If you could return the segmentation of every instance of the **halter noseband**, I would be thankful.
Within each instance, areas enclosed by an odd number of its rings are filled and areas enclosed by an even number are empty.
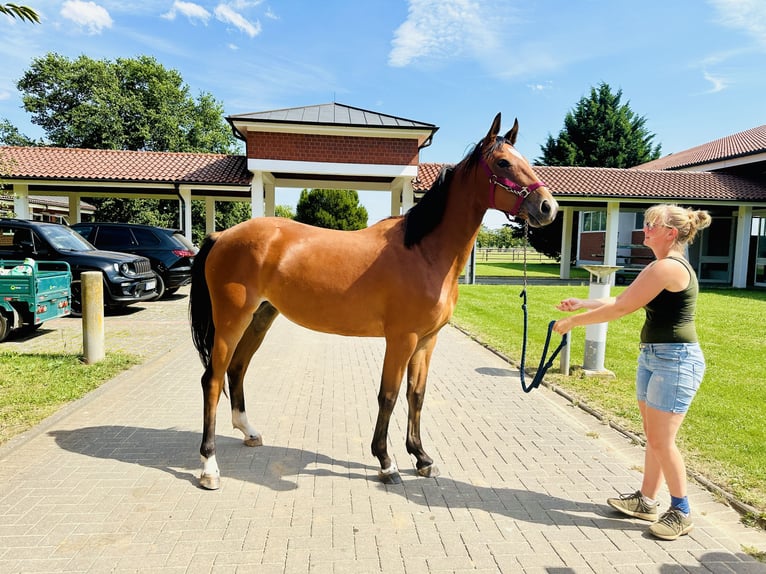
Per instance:
[[[489,177],[489,183],[490,187],[489,194],[489,207],[493,209],[497,209],[509,216],[513,216],[517,215],[523,202],[529,194],[546,185],[544,182],[540,181],[535,182],[525,187],[521,186],[509,179],[505,178],[500,178],[493,173],[483,156],[480,159],[480,163]],[[497,208],[495,202],[495,191],[497,186],[499,186],[507,191],[516,195],[517,199],[511,211],[507,212]]]

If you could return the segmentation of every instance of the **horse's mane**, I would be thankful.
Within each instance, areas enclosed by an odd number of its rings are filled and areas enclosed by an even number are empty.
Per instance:
[[[481,144],[476,144],[459,164],[452,166],[445,166],[430,188],[418,203],[405,213],[405,231],[404,242],[407,249],[416,245],[439,225],[443,218],[447,203],[449,188],[457,169],[469,170],[478,164],[481,154]],[[497,138],[490,151],[501,145],[505,142],[504,138]]]

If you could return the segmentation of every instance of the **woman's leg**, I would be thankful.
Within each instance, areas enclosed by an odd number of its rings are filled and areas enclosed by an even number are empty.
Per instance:
[[[647,496],[655,497],[660,488],[663,476],[671,496],[680,498],[687,495],[687,480],[685,464],[681,454],[676,445],[676,436],[685,416],[684,414],[666,412],[644,405],[641,410],[644,420],[645,431],[647,439],[646,456],[646,466],[644,476],[644,484],[647,490],[642,492]]]
[[[647,445],[645,450],[643,478],[641,488],[641,493],[647,498],[656,500],[664,481],[664,477],[661,463],[651,448]],[[643,400],[638,402],[643,424],[644,435],[648,437],[649,435],[646,410],[648,408]]]

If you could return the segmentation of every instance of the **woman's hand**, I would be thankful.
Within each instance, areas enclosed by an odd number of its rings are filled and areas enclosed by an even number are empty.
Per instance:
[[[553,326],[553,331],[563,336],[570,331],[573,327],[573,317],[566,317],[556,321]]]
[[[559,311],[573,311],[584,308],[584,303],[582,299],[576,298],[569,298],[561,301],[556,307]]]

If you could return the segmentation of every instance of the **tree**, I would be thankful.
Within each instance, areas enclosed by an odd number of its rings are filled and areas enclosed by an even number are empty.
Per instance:
[[[10,146],[19,146],[28,147],[42,144],[42,142],[37,142],[23,134],[4,117],[0,122],[0,144]]]
[[[627,168],[656,159],[660,156],[661,145],[651,146],[654,135],[649,133],[645,126],[646,118],[635,114],[627,104],[621,105],[622,91],[612,92],[608,84],[602,83],[596,88],[591,88],[590,98],[581,98],[574,110],[567,113],[564,122],[564,127],[555,139],[549,135],[545,144],[541,148],[544,155],[535,162],[541,165]]]
[[[301,193],[296,209],[295,220],[301,222],[320,227],[343,230],[353,230],[366,228],[368,215],[366,208],[359,205],[358,192],[351,190],[316,189],[310,190],[304,189]]]
[[[43,128],[51,144],[60,147],[77,147],[99,149],[231,153],[237,151],[237,143],[223,116],[223,106],[207,93],[201,93],[196,100],[189,95],[190,90],[177,71],[167,69],[151,57],[119,58],[114,61],[92,59],[83,55],[73,61],[52,52],[43,57],[36,58],[17,84],[26,111],[32,114],[32,122]]]
[[[95,60],[83,55],[73,61],[53,52],[35,60],[17,84],[26,111],[32,114],[32,122],[43,128],[50,146],[151,151],[237,153],[238,145],[224,117],[223,106],[208,93],[201,93],[196,100],[189,95],[190,90],[177,71],[165,68],[153,58],[146,56],[114,60]],[[171,227],[178,227],[179,206],[177,200],[89,198],[96,207],[96,218],[109,221],[126,221]],[[240,220],[243,207],[223,202],[217,215],[219,228],[225,228]],[[193,205],[194,237],[204,235],[204,216],[195,218]],[[0,127],[0,135],[21,136],[10,124]]]
[[[549,135],[545,144],[541,146],[542,156],[535,161],[537,165],[628,168],[656,159],[660,156],[661,145],[652,145],[654,137],[645,127],[646,118],[635,114],[630,108],[629,103],[621,104],[622,90],[613,93],[608,84],[602,82],[598,87],[591,87],[590,97],[582,97],[573,110],[567,113],[564,120],[564,126],[556,139]],[[557,218],[551,225],[541,228],[529,228],[529,243],[538,251],[556,259],[560,257],[562,226],[561,218]],[[523,237],[523,227],[515,230],[516,237]]]
[[[0,14],[4,14],[14,18],[17,18],[23,21],[26,20],[32,23],[40,23],[39,15],[31,8],[10,3],[0,4]]]
[[[295,219],[295,214],[292,209],[289,205],[276,205],[275,208],[275,216],[280,217],[291,219]]]

